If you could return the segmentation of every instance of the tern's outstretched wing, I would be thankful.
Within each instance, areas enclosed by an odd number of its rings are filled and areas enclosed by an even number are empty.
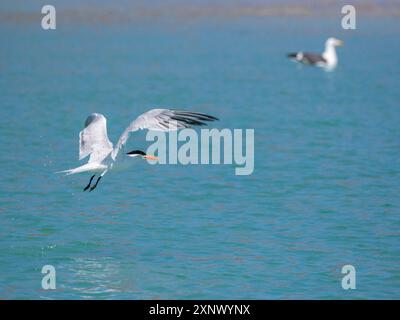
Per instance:
[[[205,121],[213,121],[218,119],[212,116],[201,113],[195,112],[177,110],[163,109],[153,109],[142,114],[127,127],[120,137],[117,144],[112,153],[112,158],[115,159],[119,151],[126,143],[129,137],[130,132],[137,131],[141,129],[145,129],[159,131],[172,131],[197,125],[206,125]]]
[[[89,163],[95,162],[99,162],[105,158],[113,150],[113,146],[108,138],[107,131],[106,118],[101,114],[93,113],[86,119],[85,124],[85,128],[80,132],[79,137],[79,160],[80,160],[90,155]]]

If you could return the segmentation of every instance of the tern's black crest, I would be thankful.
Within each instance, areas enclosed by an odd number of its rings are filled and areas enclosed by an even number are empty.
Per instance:
[[[131,156],[135,155],[139,155],[144,156],[146,155],[146,153],[140,150],[133,150],[135,151],[131,151],[126,154]]]

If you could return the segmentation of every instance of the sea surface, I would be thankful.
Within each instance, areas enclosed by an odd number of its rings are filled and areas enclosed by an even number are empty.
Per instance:
[[[58,13],[57,30],[43,31],[38,23],[0,23],[0,169],[0,299],[215,299],[400,299],[400,57],[400,20],[388,17],[358,18],[356,30],[342,30],[339,19],[281,17],[260,17],[172,19],[102,23],[63,24],[62,14]],[[107,173],[94,192],[81,192],[91,175],[85,174],[65,177],[54,172],[78,166],[78,134],[90,112],[98,112],[107,116],[109,139],[115,143],[125,127],[141,113],[155,107],[177,108],[204,112],[218,117],[220,121],[210,124],[212,128],[255,129],[255,170],[250,176],[235,176],[235,165],[153,165],[140,161],[126,171]],[[297,50],[322,51],[325,40],[330,35],[344,40],[346,46],[338,48],[339,66],[333,73],[310,67],[301,67],[286,59],[286,53]],[[356,268],[356,290],[342,289],[342,267],[349,264]],[[43,265],[53,265],[56,270],[56,290],[42,290]],[[129,149],[146,149],[149,144],[142,133],[130,138]]]

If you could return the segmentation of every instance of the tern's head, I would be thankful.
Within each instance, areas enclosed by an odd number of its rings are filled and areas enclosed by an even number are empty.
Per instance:
[[[343,41],[332,37],[328,38],[326,42],[326,46],[341,46],[345,43]]]
[[[127,153],[127,156],[132,157],[141,157],[143,159],[153,160],[157,160],[160,158],[150,155],[149,155],[144,152],[140,150],[135,150]]]

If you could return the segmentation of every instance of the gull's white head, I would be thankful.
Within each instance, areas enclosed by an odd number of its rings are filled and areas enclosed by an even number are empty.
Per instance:
[[[341,46],[345,43],[341,40],[337,39],[333,37],[331,37],[327,39],[326,44],[327,48],[328,46],[331,47]]]
[[[327,39],[325,46],[325,50],[322,55],[323,57],[326,61],[326,63],[324,67],[330,70],[333,70],[336,66],[338,64],[338,60],[335,48],[337,46],[342,46],[344,42],[340,40],[332,37]]]

